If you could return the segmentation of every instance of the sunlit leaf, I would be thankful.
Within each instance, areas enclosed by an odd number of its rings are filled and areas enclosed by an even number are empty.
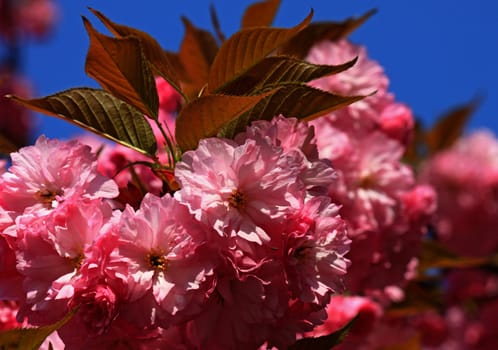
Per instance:
[[[0,349],[5,350],[15,349],[30,350],[38,350],[40,346],[49,335],[63,326],[73,317],[77,310],[73,310],[66,315],[63,319],[51,325],[37,328],[14,329],[6,331],[0,332]]]
[[[182,20],[185,27],[185,34],[180,47],[179,57],[182,64],[188,77],[188,81],[184,86],[184,90],[187,96],[192,98],[197,96],[202,87],[206,85],[208,81],[209,69],[218,50],[218,46],[212,35],[207,31],[196,28],[187,18],[183,17]]]
[[[150,125],[139,110],[112,95],[106,91],[88,88],[75,88],[37,99],[26,100],[13,96],[9,96],[14,100],[36,111],[58,117],[138,151],[146,155],[153,156],[157,147],[154,135]]]
[[[293,345],[288,348],[288,350],[328,350],[343,342],[345,338],[349,332],[356,321],[357,317],[355,317],[344,326],[338,330],[328,335],[319,337],[311,338],[304,338],[297,341]]]
[[[262,90],[269,87],[273,88],[279,85],[291,83],[304,83],[328,75],[339,73],[351,67],[356,63],[356,58],[350,61],[341,65],[334,66],[328,65],[316,65],[287,56],[271,56],[262,60],[236,79],[224,85],[222,90],[215,92],[236,95],[248,95]]]
[[[426,133],[426,139],[428,150],[431,155],[437,152],[450,147],[461,136],[466,124],[481,102],[481,98],[476,98],[469,103],[455,108],[444,115],[439,119],[431,130]]]
[[[214,91],[222,88],[224,84],[233,80],[285,43],[308,25],[312,18],[313,12],[311,12],[301,23],[294,27],[289,29],[277,28],[252,28],[244,29],[236,33],[223,43],[216,56],[211,67],[209,78],[208,91]]]
[[[317,22],[311,24],[286,43],[279,51],[279,53],[304,58],[312,46],[321,41],[326,40],[335,41],[348,36],[352,32],[359,27],[374,14],[376,13],[376,10],[371,10],[362,16],[357,18],[350,18],[340,22]]]
[[[85,67],[87,74],[99,82],[102,87],[117,97],[125,101],[134,106],[145,114],[149,116],[157,119],[159,105],[157,91],[154,78],[149,65],[143,54],[139,39],[133,36],[118,38],[109,37],[96,31],[87,19],[83,17],[84,24],[90,37],[90,45],[86,59]]]
[[[140,40],[144,54],[153,67],[155,73],[159,75],[169,82],[175,89],[181,93],[180,82],[185,79],[183,67],[175,54],[163,50],[159,43],[150,35],[142,31],[113,22],[98,11],[90,8],[90,9],[116,37],[122,37],[135,36]]]
[[[197,145],[200,139],[208,137],[216,136],[221,127],[234,118],[240,115],[261,101],[267,95],[253,96],[248,96],[206,95],[195,100],[184,107],[181,111],[176,121],[176,139],[180,147],[184,151],[194,149]]]
[[[248,7],[244,13],[241,23],[241,27],[244,28],[256,27],[265,26],[269,26],[272,24],[280,6],[280,0],[265,0],[252,4]]]
[[[253,108],[224,126],[219,132],[219,136],[231,138],[241,131],[254,120],[270,120],[275,116],[281,114],[287,117],[293,117],[302,120],[309,121],[332,111],[350,104],[363,98],[363,96],[340,96],[316,89],[304,84],[289,84],[281,87],[274,93],[265,98]]]
[[[16,145],[14,141],[10,139],[7,135],[0,134],[0,154],[7,155],[18,150],[19,147]]]

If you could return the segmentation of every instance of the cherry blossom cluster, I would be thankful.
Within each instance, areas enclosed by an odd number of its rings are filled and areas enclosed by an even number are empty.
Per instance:
[[[411,111],[403,104],[395,101],[393,94],[388,91],[388,79],[380,65],[367,56],[365,48],[344,40],[336,42],[323,42],[310,50],[307,60],[319,64],[335,64],[358,57],[357,64],[345,72],[311,82],[313,86],[342,95],[368,95],[375,91],[373,95],[312,122],[315,128],[320,157],[330,160],[338,176],[328,187],[328,194],[334,202],[341,205],[340,215],[347,221],[352,244],[351,255],[352,265],[347,277],[348,289],[355,293],[382,294],[389,299],[401,297],[399,287],[414,274],[422,235],[429,218],[435,209],[436,195],[430,186],[417,185],[413,169],[401,161],[406,146],[412,137],[414,123]]]
[[[0,37],[4,37],[7,41],[14,40],[19,36],[28,36],[38,38],[42,38],[46,36],[52,28],[57,18],[57,6],[53,0],[25,0],[21,1],[11,0],[0,0]]]
[[[122,146],[112,148],[91,143],[94,150],[75,141],[65,142],[40,138],[35,145],[12,154],[12,166],[2,175],[0,203],[5,217],[2,235],[8,261],[5,265],[12,297],[18,300],[17,320],[39,326],[54,323],[76,306],[80,309],[74,318],[57,333],[69,349],[109,347],[119,341],[134,347],[151,348],[162,346],[210,349],[225,348],[256,348],[261,345],[284,348],[337,312],[339,303],[329,303],[331,295],[343,291],[344,281],[350,293],[369,295],[379,302],[402,297],[399,288],[413,273],[424,226],[434,208],[434,193],[429,186],[417,186],[411,169],[400,160],[413,126],[410,111],[387,92],[387,80],[380,66],[363,55],[363,48],[344,42],[326,44],[341,54],[326,54],[342,61],[361,56],[356,68],[311,84],[341,94],[360,94],[377,89],[379,93],[358,104],[319,119],[311,126],[280,115],[269,121],[256,121],[233,140],[214,138],[201,140],[197,149],[185,153],[173,173],[180,189],[173,195],[163,194],[159,176],[143,165],[127,167],[128,162],[144,161],[143,156]],[[164,81],[157,81],[161,102],[160,119],[172,132],[179,98]],[[311,51],[309,61],[315,61],[314,54],[324,50],[320,46]],[[156,138],[163,144],[162,134],[155,128]],[[336,90],[336,86],[349,86],[348,90]]]
[[[115,146],[87,137],[65,142],[40,136],[36,143],[11,154],[11,164],[1,163],[0,178],[0,329],[51,325],[73,311],[74,316],[46,340],[41,349],[276,349],[286,349],[302,337],[317,337],[335,332],[356,317],[349,335],[337,349],[373,349],[417,342],[425,349],[495,349],[498,279],[491,267],[498,245],[496,230],[498,214],[498,141],[490,133],[480,132],[467,137],[422,164],[419,175],[402,159],[415,133],[411,109],[396,100],[382,67],[368,56],[365,48],[344,40],[323,42],[311,48],[306,60],[316,64],[337,65],[358,57],[356,64],[348,70],[310,82],[311,86],[340,95],[364,95],[368,97],[307,123],[289,116],[277,115],[271,120],[256,120],[232,139],[216,137],[201,139],[196,149],[185,152],[175,165],[165,151],[174,134],[176,113],[182,106],[180,95],[164,80],[157,78],[160,128],[150,121],[159,146],[157,156],[164,168],[151,167],[150,159],[124,146]],[[416,314],[390,312],[412,297],[423,241],[435,241],[453,254],[463,256],[470,268],[455,270],[434,269],[433,275],[439,279],[437,307]]]
[[[313,140],[313,129],[295,120],[279,116],[271,122],[256,122],[234,140],[215,138],[202,140],[196,150],[185,153],[174,171],[181,188],[172,196],[146,193],[137,209],[116,200],[120,190],[116,182],[98,172],[98,161],[90,147],[76,141],[63,142],[40,137],[35,144],[12,154],[12,165],[0,177],[2,220],[2,244],[5,252],[1,285],[10,289],[1,296],[19,300],[17,319],[39,327],[53,323],[77,306],[77,315],[57,333],[68,348],[105,348],[119,341],[134,346],[169,346],[210,349],[239,347],[253,349],[264,343],[284,348],[293,343],[297,334],[309,331],[326,317],[325,308],[331,294],[343,291],[342,279],[350,262],[346,256],[350,245],[345,222],[339,215],[339,208],[327,195],[327,186],[336,175],[329,163],[319,159]]]

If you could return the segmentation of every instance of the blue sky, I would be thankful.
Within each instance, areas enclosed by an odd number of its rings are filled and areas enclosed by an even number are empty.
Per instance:
[[[315,12],[314,20],[341,20],[351,16],[359,16],[373,8],[379,11],[350,37],[353,42],[367,46],[369,55],[383,66],[391,82],[390,89],[399,101],[406,103],[428,124],[451,107],[468,101],[477,95],[482,95],[484,99],[469,125],[469,130],[486,127],[498,134],[498,0],[467,1],[462,0],[412,1],[387,0],[379,1],[357,0],[335,0],[307,1],[283,0],[275,25],[285,27],[293,26],[302,20],[312,7]],[[98,9],[114,21],[144,30],[154,36],[166,49],[177,50],[183,35],[183,26],[179,17],[185,15],[198,27],[212,29],[208,8],[212,3],[217,10],[223,30],[227,35],[237,31],[244,8],[254,1],[202,0],[191,1],[73,0],[59,0],[60,16],[58,24],[52,36],[42,43],[32,43],[24,53],[24,73],[33,82],[36,96],[42,96],[73,87],[98,85],[84,74],[84,63],[89,41],[81,20],[81,15],[85,15],[99,28],[97,19],[87,10],[88,6]],[[39,122],[39,132],[51,137],[69,138],[80,130],[67,123],[48,116],[41,116]]]

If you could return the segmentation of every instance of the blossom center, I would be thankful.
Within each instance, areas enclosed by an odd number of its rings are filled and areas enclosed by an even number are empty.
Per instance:
[[[163,271],[166,269],[167,265],[167,259],[166,259],[162,250],[159,251],[153,250],[146,255],[146,260],[148,265],[152,270],[159,271]]]
[[[359,187],[365,189],[370,189],[374,187],[375,185],[375,180],[372,174],[365,174],[361,176],[359,180]]]
[[[83,253],[79,253],[78,255],[73,258],[69,258],[69,260],[73,267],[78,271],[81,266],[85,257]]]
[[[245,207],[246,201],[247,199],[245,194],[237,189],[234,189],[231,194],[229,198],[229,204],[233,207],[237,208],[238,209],[242,209]]]
[[[63,194],[61,190],[54,190],[46,188],[44,188],[37,191],[34,195],[35,199],[39,202],[47,205],[51,207],[53,206],[53,203],[56,199],[56,197]]]

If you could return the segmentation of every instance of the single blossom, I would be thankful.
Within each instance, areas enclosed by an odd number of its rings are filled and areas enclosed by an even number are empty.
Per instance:
[[[273,225],[283,219],[293,204],[304,195],[304,186],[298,179],[299,169],[288,166],[288,159],[282,156],[282,148],[248,139],[245,143],[240,145],[225,139],[210,138],[201,140],[197,149],[185,153],[175,169],[175,174],[182,187],[175,195],[178,200],[187,205],[197,219],[212,227],[222,236],[238,236],[248,241],[261,244],[271,239],[265,227]]]
[[[306,188],[308,193],[312,195],[322,195],[327,193],[326,189],[336,175],[334,170],[329,162],[319,158],[313,127],[304,122],[300,122],[295,118],[287,118],[279,114],[270,121],[261,120],[253,122],[250,126],[247,127],[245,132],[238,134],[235,140],[241,145],[248,139],[254,139],[258,144],[265,143],[283,148],[283,154],[288,160],[288,165],[299,169],[299,180],[303,183]]]
[[[498,250],[498,236],[495,231],[498,224],[498,198],[496,194],[498,186],[498,141],[488,130],[475,132],[461,139],[450,148],[436,154],[423,166],[420,177],[422,182],[432,185],[436,190],[438,197],[438,208],[433,222],[437,239],[455,253],[470,256],[481,256],[491,254]]]
[[[369,58],[365,47],[353,44],[347,40],[343,39],[335,42],[329,41],[323,41],[313,46],[305,60],[315,64],[339,65],[356,58],[356,64],[346,71],[314,80],[310,82],[311,86],[340,95],[351,96],[368,96],[363,99],[329,114],[325,117],[338,128],[351,133],[363,134],[375,129],[380,119],[380,115],[384,108],[392,103],[395,98],[388,91],[389,80],[380,64]]]
[[[79,275],[79,270],[85,259],[88,250],[99,233],[107,217],[106,211],[100,207],[100,201],[84,204],[64,203],[57,212],[45,216],[25,215],[18,220],[16,246],[17,269],[24,278],[23,285],[25,296],[21,305],[21,315],[29,317],[29,323],[43,325],[56,321],[68,311],[68,301],[74,296],[74,284]]]
[[[160,198],[148,193],[144,198],[140,207],[137,211],[128,206],[120,217],[118,224],[113,229],[117,240],[106,264],[104,273],[122,280],[127,292],[125,299],[129,308],[141,312],[146,319],[149,314],[149,325],[156,322],[153,313],[157,313],[163,323],[168,324],[172,318],[196,313],[200,307],[210,286],[213,265],[216,261],[216,257],[202,251],[208,229],[194,220],[187,208],[168,195]]]
[[[330,203],[329,199],[325,197],[314,197],[308,201],[297,215],[292,216],[289,220],[284,246],[285,260],[285,272],[290,291],[293,297],[306,302],[313,302],[319,304],[326,304],[326,298],[332,292],[336,293],[342,291],[342,277],[345,273],[350,261],[345,257],[349,250],[350,239],[347,237],[346,224],[338,215],[339,209],[336,205]]]
[[[370,231],[377,231],[393,223],[401,208],[400,196],[414,186],[414,176],[412,170],[401,162],[403,149],[399,143],[388,138],[383,134],[379,132],[372,133],[360,141],[350,137],[336,129],[338,146],[325,146],[323,156],[327,157],[333,163],[338,175],[337,181],[333,182],[329,187],[329,194],[333,201],[342,205],[340,214],[350,223],[351,234],[355,235]],[[330,153],[334,150],[343,152]],[[334,143],[334,139],[329,142]]]
[[[48,212],[57,207],[60,203],[82,199],[113,198],[118,195],[118,190],[114,181],[99,174],[96,169],[96,160],[95,155],[91,153],[90,147],[83,145],[76,141],[66,141],[50,140],[41,135],[33,146],[25,147],[11,154],[12,164],[8,171],[0,177],[0,205],[6,210],[14,212],[18,215],[31,212]]]

